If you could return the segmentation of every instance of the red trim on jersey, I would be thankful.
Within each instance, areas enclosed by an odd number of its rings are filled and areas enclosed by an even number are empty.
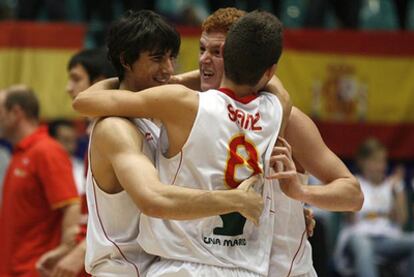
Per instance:
[[[256,99],[258,96],[257,94],[253,94],[241,97],[238,97],[233,90],[232,90],[228,88],[219,88],[218,90],[222,92],[231,98],[243,104],[247,104]]]
[[[180,154],[180,160],[179,165],[177,169],[176,173],[172,182],[171,185],[174,185],[179,172],[181,168],[183,157],[183,152],[181,149]]]
[[[128,260],[120,248],[114,241],[110,239],[106,232],[99,214],[98,204],[96,196],[96,192],[95,183],[93,179],[92,181],[93,188],[95,203],[95,207],[98,219],[103,232],[107,240],[111,242],[117,249],[126,262],[132,265],[136,271],[137,275],[137,277],[140,277],[139,270],[136,264]],[[92,173],[92,178],[94,179],[93,175]]]
[[[303,232],[299,246],[292,260],[289,271],[287,275],[287,277],[289,277],[291,273],[293,266],[293,264],[299,252],[302,247],[302,244],[304,240],[304,238],[307,232],[305,228],[305,231]]]

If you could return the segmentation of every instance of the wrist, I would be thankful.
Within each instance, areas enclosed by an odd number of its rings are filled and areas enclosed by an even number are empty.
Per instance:
[[[299,201],[309,204],[313,203],[312,202],[312,195],[311,191],[310,186],[306,185],[303,185],[302,188],[298,194],[296,199]]]
[[[238,189],[231,189],[233,190],[221,191],[225,193],[225,200],[228,205],[229,209],[229,212],[238,212],[242,213],[244,209],[244,204],[246,200],[245,198],[246,192],[242,190]]]

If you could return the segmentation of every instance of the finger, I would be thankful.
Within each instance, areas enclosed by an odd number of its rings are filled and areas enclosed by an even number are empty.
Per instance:
[[[282,155],[272,156],[270,159],[270,164],[273,165],[277,162],[281,162],[285,169],[286,170],[296,170],[294,163],[288,156],[281,154]]]
[[[314,214],[313,216],[313,210],[308,208],[304,208],[304,212],[306,217],[309,218],[313,218]]]
[[[288,148],[291,153],[292,149],[290,145],[287,141],[288,140],[286,140],[282,137],[278,137],[278,142],[279,140],[282,144],[284,146]]]
[[[284,147],[282,147],[276,146],[278,147],[273,147],[272,154],[271,156],[279,155],[280,154],[284,154],[289,157],[291,156],[291,153],[288,148]]]
[[[273,175],[266,176],[266,179],[287,179],[294,178],[296,176],[297,172],[295,171],[283,171],[285,172],[280,172],[272,174]]]

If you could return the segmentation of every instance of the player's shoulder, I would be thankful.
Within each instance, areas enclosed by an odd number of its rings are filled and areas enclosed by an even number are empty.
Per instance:
[[[302,129],[306,126],[312,125],[311,126],[315,125],[315,124],[311,118],[297,107],[293,106],[291,112],[289,119],[288,126],[290,126],[294,128],[294,129],[298,128]]]
[[[141,133],[137,132],[137,128],[131,119],[120,117],[104,117],[97,120],[94,124],[93,130],[91,136],[92,141],[96,143],[103,144],[109,144],[111,145],[119,143],[125,143],[131,140],[138,139],[141,137]]]

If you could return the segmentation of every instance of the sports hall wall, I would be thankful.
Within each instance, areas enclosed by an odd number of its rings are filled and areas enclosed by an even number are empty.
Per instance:
[[[414,47],[414,33],[406,32],[377,32],[294,30],[286,30],[285,35],[284,52],[276,72],[290,93],[294,104],[314,118],[326,142],[336,153],[345,158],[351,158],[358,144],[367,136],[376,136],[388,146],[391,151],[390,156],[395,159],[412,159],[414,152],[412,145],[414,138]],[[0,88],[19,83],[29,84],[34,88],[40,99],[43,119],[47,120],[55,118],[75,118],[76,114],[72,110],[69,96],[64,92],[67,79],[66,66],[71,55],[83,46],[85,31],[83,25],[58,23],[43,23],[1,22],[0,29]],[[182,36],[181,50],[177,63],[177,72],[196,69],[198,56],[200,29],[183,27],[178,28]]]

